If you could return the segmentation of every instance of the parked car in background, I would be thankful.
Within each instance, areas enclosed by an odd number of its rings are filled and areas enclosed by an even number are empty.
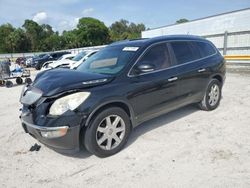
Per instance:
[[[46,70],[56,68],[68,68],[75,69],[77,67],[88,58],[92,55],[96,53],[99,50],[90,50],[86,51],[83,51],[76,55],[73,59],[69,60],[69,59],[54,61],[54,62],[49,64],[45,63],[41,70]]]
[[[115,154],[123,148],[127,141],[132,129],[141,123],[189,104],[196,104],[203,110],[210,111],[216,109],[220,103],[226,68],[224,58],[211,42],[203,38],[187,35],[157,37],[149,39],[133,40],[117,42],[101,50],[89,58],[75,70],[65,69],[56,69],[39,73],[33,84],[24,88],[20,100],[23,105],[21,119],[24,130],[43,143],[57,150],[77,150],[82,144],[90,152],[100,157],[105,157]]]
[[[89,58],[93,55],[99,51],[100,50],[94,50],[90,51],[87,51],[85,56],[80,60],[75,62],[70,63],[69,66],[70,69],[77,69],[77,67],[78,67],[83,63]]]
[[[29,67],[34,67],[35,63],[36,60],[41,58],[45,56],[46,54],[43,53],[43,54],[36,55],[32,57],[27,57],[25,63],[26,66]]]
[[[41,69],[42,70],[46,70],[54,68],[56,68],[65,64],[67,65],[68,62],[73,59],[76,55],[77,54],[66,54],[62,56],[57,60],[55,61],[49,61],[45,63],[44,64]]]
[[[69,52],[63,51],[65,52],[57,52],[49,53],[44,56],[41,58],[35,60],[35,64],[33,66],[38,70],[40,70],[45,62],[50,61],[58,60],[60,57],[66,54],[67,54],[71,53]]]
[[[16,60],[16,64],[24,66],[22,65],[25,65],[26,58],[24,57],[18,57]]]

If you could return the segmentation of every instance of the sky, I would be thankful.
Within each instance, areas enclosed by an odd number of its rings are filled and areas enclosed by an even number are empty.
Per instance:
[[[175,21],[181,18],[185,18],[191,20],[213,15],[240,9],[249,8],[250,6],[250,0],[172,0],[170,1],[164,0],[90,0],[0,0],[0,24],[10,23],[16,27],[21,27],[25,19],[31,19],[41,24],[45,23],[50,24],[55,31],[61,32],[64,30],[70,30],[76,27],[79,18],[86,17],[94,17],[104,22],[106,26],[110,26],[112,23],[121,19],[125,19],[131,22],[138,23],[144,23],[147,28],[155,28],[175,23]]]

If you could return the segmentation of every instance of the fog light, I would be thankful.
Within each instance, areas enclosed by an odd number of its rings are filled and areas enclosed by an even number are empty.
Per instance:
[[[63,128],[59,128],[55,130],[51,130],[41,131],[41,133],[42,137],[47,138],[56,138],[64,136],[67,132],[68,128],[69,127],[61,127]]]

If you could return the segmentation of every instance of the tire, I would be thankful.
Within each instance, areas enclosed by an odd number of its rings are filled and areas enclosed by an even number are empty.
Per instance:
[[[104,110],[99,113],[91,120],[90,125],[86,129],[84,137],[84,144],[86,149],[91,153],[97,156],[102,158],[110,156],[115,154],[119,152],[123,148],[127,141],[131,131],[131,124],[130,119],[127,113],[122,109],[118,107],[111,107]],[[117,125],[114,125],[115,121],[118,122]],[[110,127],[107,126],[110,125]]]
[[[31,84],[32,83],[32,79],[30,78],[26,78],[25,81],[26,84]]]
[[[5,82],[6,87],[9,88],[13,87],[13,82],[8,80],[8,81]]]
[[[215,109],[219,106],[221,98],[222,89],[222,85],[221,82],[216,79],[212,79],[209,83],[205,93],[203,99],[199,104],[199,108],[202,110],[207,111],[211,111]]]
[[[23,81],[21,77],[17,77],[19,78],[16,78],[16,82],[19,86],[20,85],[24,82]]]

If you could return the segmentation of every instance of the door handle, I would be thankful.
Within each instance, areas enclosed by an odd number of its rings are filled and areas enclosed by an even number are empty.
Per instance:
[[[198,70],[199,73],[204,72],[207,70],[204,68]]]
[[[178,77],[171,77],[173,78],[169,78],[168,81],[170,82],[174,81],[178,79]]]

